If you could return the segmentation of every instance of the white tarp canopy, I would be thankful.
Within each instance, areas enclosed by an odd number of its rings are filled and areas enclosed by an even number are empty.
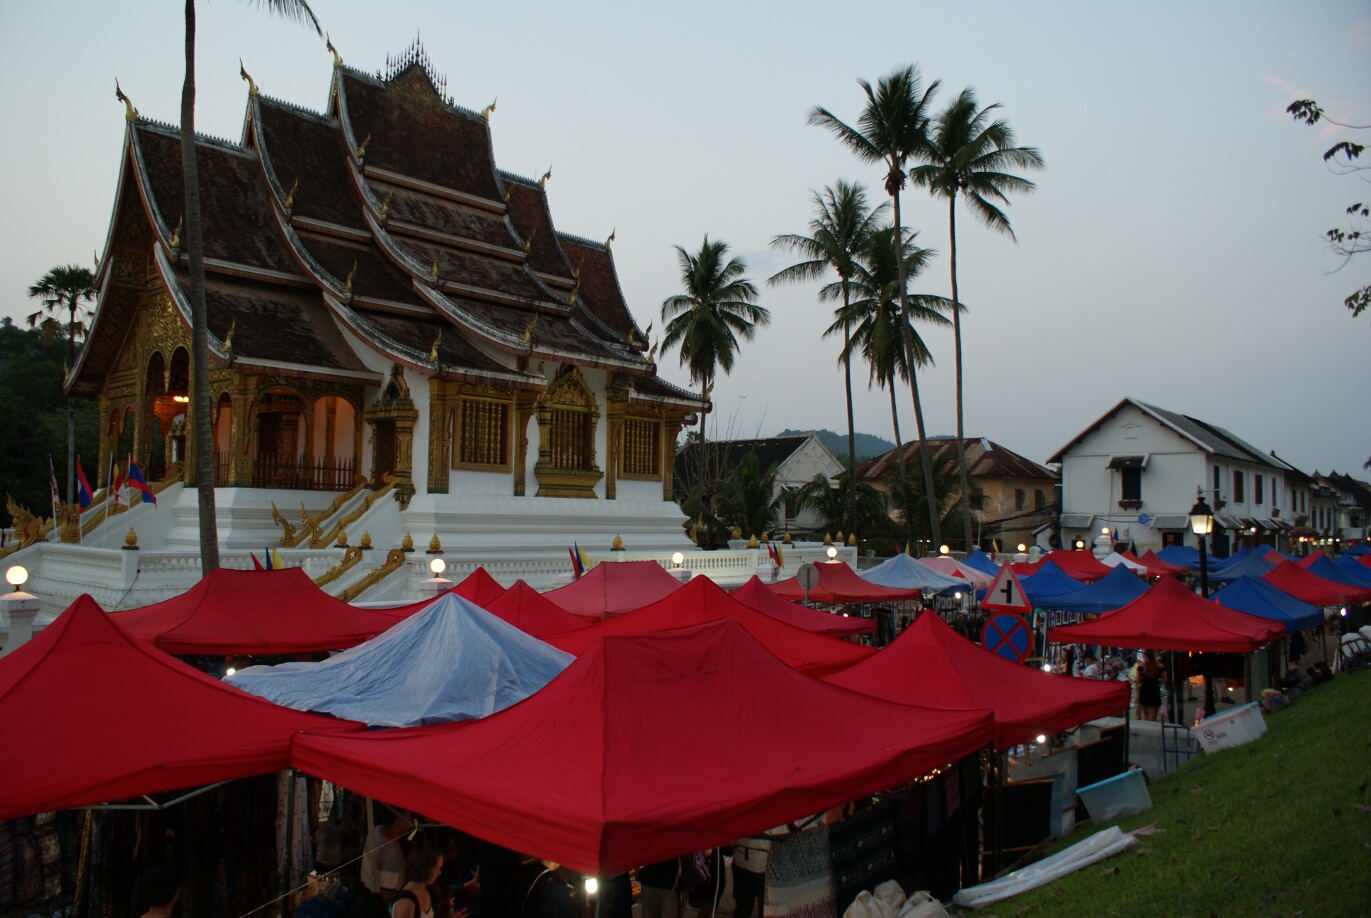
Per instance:
[[[1120,565],[1124,565],[1135,572],[1146,576],[1148,571],[1145,565],[1132,561],[1117,552],[1112,551],[1100,559],[1102,563],[1110,567],[1116,567]]]
[[[953,590],[969,591],[972,584],[943,573],[918,562],[908,554],[900,553],[870,570],[859,572],[859,576],[872,583],[893,588],[922,590],[926,594],[932,594]]]
[[[293,663],[245,668],[226,679],[235,687],[296,710],[322,712],[376,726],[410,726],[484,717],[517,703],[542,688],[575,658],[532,637],[451,592],[371,640],[317,663]]]

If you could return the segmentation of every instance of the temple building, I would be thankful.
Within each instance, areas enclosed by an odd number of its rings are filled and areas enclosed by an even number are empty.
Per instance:
[[[261,546],[264,530],[282,524],[274,504],[302,505],[302,520],[342,494],[384,491],[390,521],[367,520],[380,543],[386,529],[461,536],[528,546],[519,532],[540,534],[558,551],[575,536],[636,531],[638,547],[684,541],[671,484],[676,437],[707,403],[657,376],[655,352],[624,301],[609,244],[558,232],[550,214],[545,175],[537,181],[498,170],[492,153],[491,108],[479,113],[452,104],[418,43],[374,77],[345,66],[336,53],[326,111],[320,113],[260,95],[250,79],[241,141],[196,138],[203,218],[214,458],[222,544]],[[67,381],[70,394],[98,399],[102,424],[99,486],[105,484],[111,457],[129,453],[154,475],[193,484],[193,443],[188,405],[191,353],[188,259],[182,247],[184,189],[178,128],[145,119],[127,102],[128,125],[112,219],[98,277],[99,298],[87,345]],[[194,545],[194,517],[186,511],[167,523],[166,545]],[[194,507],[194,492],[182,488],[178,506]]]

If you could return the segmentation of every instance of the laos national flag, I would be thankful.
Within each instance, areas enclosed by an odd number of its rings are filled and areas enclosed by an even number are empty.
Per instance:
[[[151,502],[154,506],[158,503],[156,496],[146,480],[141,469],[130,458],[128,476],[126,484],[129,487],[142,492],[145,500]]]
[[[85,475],[81,463],[79,455],[76,461],[77,494],[76,494],[77,500],[82,510],[86,509],[91,505],[93,492]]]

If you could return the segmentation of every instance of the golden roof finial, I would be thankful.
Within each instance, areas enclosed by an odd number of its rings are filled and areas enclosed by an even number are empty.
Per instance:
[[[513,187],[513,182],[509,183],[506,183],[504,192],[501,197],[501,201],[507,204],[511,198]]]
[[[571,274],[573,278],[579,281],[582,267],[584,263],[584,259],[581,259],[572,269]]]
[[[655,365],[655,358],[658,351],[659,341],[654,341],[647,356],[647,362],[651,365]]]
[[[345,281],[344,292],[349,295],[351,295],[353,290],[353,283],[357,269],[357,262],[355,262]]]
[[[231,321],[230,325],[224,337],[222,344],[222,349],[226,352],[232,352],[232,340],[236,327],[236,316]]]
[[[355,154],[358,159],[363,159],[365,156],[366,150],[372,135],[369,133],[359,146],[355,149]]]
[[[552,168],[551,165],[538,182],[538,187],[541,189],[545,189],[546,185],[552,174]]]
[[[613,551],[623,551],[625,550],[623,541],[620,534],[616,534],[612,541],[612,545],[611,547]]]
[[[522,246],[522,251],[526,253],[530,252],[533,242],[539,228],[535,226],[526,238]]]
[[[380,207],[380,214],[384,216],[388,213],[389,206],[393,196],[393,190],[388,190],[384,198]]]
[[[612,244],[615,240],[617,232],[617,228],[611,230],[611,234],[607,238],[605,244],[605,248],[610,248]]]
[[[429,278],[436,281],[439,277],[439,266],[440,260],[438,255],[435,255],[429,271]]]
[[[116,99],[124,103],[126,107],[125,117],[127,122],[135,122],[139,117],[139,112],[133,105],[128,97],[122,91],[116,78]]]
[[[566,302],[567,305],[574,305],[577,296],[582,282],[577,278],[575,285],[569,293]]]
[[[711,397],[714,386],[712,381],[706,388],[703,393],[703,401],[709,401],[710,397]]]
[[[635,332],[631,328],[626,338],[626,347],[633,348],[635,344]]]
[[[532,334],[538,322],[538,316],[536,313],[532,320],[525,329],[520,339],[520,344],[527,346],[531,343]]]
[[[284,209],[288,211],[293,210],[295,196],[299,183],[298,177],[293,183],[283,203]]]
[[[175,249],[179,249],[180,243],[180,235],[183,227],[184,217],[182,216],[178,218],[178,222],[169,241],[170,248]]]
[[[440,344],[442,340],[442,328],[439,327],[437,334],[432,344],[429,356],[429,361],[437,363],[438,358],[438,353]]]
[[[343,61],[337,50],[332,44],[327,32],[326,35],[326,49],[333,55],[333,65],[335,68],[339,68],[343,66]]]
[[[259,95],[259,90],[250,74],[246,70],[240,57],[240,77],[249,84],[249,93],[250,97],[255,97]]]
[[[489,117],[496,109],[496,104],[498,101],[498,96],[479,114],[483,121],[489,121]]]

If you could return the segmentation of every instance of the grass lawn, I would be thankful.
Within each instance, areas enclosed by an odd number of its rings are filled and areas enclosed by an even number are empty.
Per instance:
[[[1154,809],[1118,822],[1125,832],[1155,823],[1162,831],[1122,853],[1048,885],[967,914],[1009,916],[1043,915],[1138,916],[1371,916],[1371,671],[1338,675],[1268,719],[1268,733],[1257,741],[1212,755],[1202,754],[1151,787]],[[1103,827],[1086,823],[1056,848],[1077,842]]]

